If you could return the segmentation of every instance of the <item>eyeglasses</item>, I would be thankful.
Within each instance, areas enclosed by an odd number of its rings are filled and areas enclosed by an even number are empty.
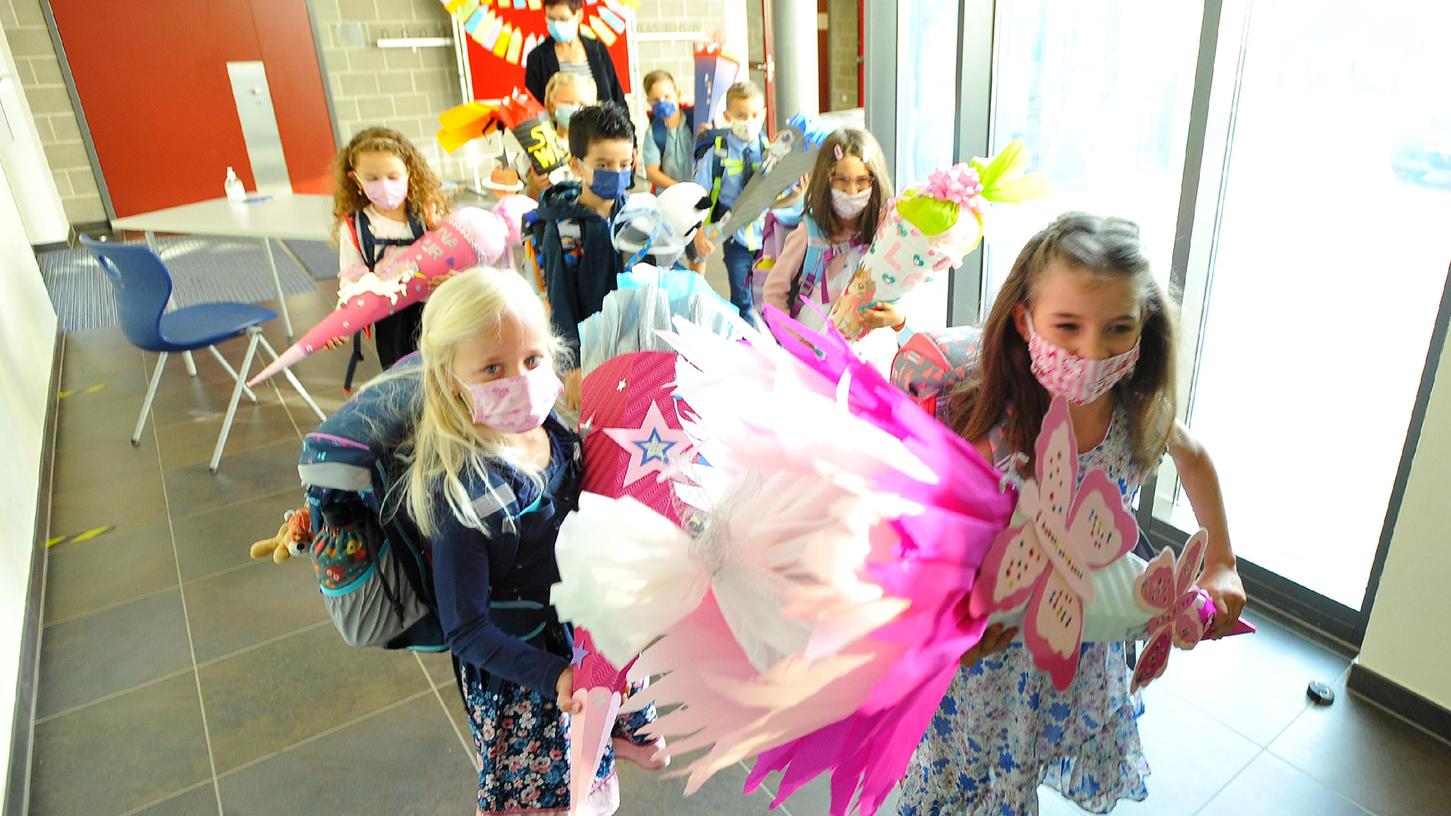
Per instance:
[[[874,177],[870,174],[862,176],[847,177],[832,175],[829,180],[832,187],[851,192],[860,192],[872,188],[874,184]]]

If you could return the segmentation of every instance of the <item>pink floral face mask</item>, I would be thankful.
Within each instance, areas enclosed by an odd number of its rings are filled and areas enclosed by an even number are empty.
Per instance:
[[[1086,359],[1048,341],[1036,333],[1029,316],[1027,322],[1030,338],[1028,342],[1032,371],[1039,383],[1054,397],[1061,396],[1071,403],[1080,405],[1093,402],[1111,389],[1121,380],[1131,375],[1139,358],[1142,338],[1127,352],[1105,359]]]
[[[540,426],[548,416],[563,390],[563,385],[551,365],[544,364],[518,376],[469,385],[472,396],[472,414],[474,422],[506,433],[524,433]]]

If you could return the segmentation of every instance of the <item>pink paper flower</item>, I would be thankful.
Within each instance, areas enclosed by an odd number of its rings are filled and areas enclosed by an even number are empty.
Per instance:
[[[933,171],[929,176],[925,194],[936,199],[952,202],[978,212],[982,204],[981,194],[983,189],[978,173],[968,163],[959,163],[947,168]]]

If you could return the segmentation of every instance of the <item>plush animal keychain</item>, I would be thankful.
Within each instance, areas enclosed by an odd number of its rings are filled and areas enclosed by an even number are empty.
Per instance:
[[[254,543],[250,548],[250,556],[254,559],[262,559],[271,556],[275,563],[281,564],[292,556],[300,556],[308,550],[312,540],[309,510],[305,507],[287,511],[282,524],[274,536]]]

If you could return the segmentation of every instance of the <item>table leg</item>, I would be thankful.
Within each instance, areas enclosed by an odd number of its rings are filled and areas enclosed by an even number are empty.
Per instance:
[[[269,238],[262,238],[261,240],[264,254],[275,285],[279,300],[280,312],[287,337],[293,340],[294,334],[286,301],[286,296],[283,290]]]

